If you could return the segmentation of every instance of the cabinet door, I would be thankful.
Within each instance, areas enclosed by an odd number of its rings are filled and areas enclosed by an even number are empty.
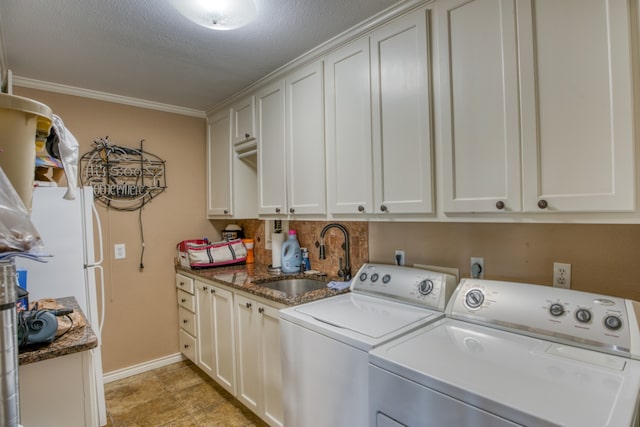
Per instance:
[[[235,333],[233,309],[233,294],[227,290],[215,287],[212,287],[213,291],[212,296],[212,304],[214,312],[214,332],[215,368],[213,378],[224,388],[234,396],[236,392],[236,388]]]
[[[235,144],[255,138],[255,110],[254,97],[250,96],[235,104],[232,108],[232,142]]]
[[[196,295],[196,308],[197,338],[196,363],[206,374],[213,378],[215,370],[215,350],[214,352],[215,332],[214,323],[215,321],[212,301],[214,289],[201,282],[195,281]]]
[[[294,72],[285,79],[286,100],[285,104],[286,112],[286,129],[285,133],[287,150],[287,163],[288,213],[303,214],[322,214],[326,213],[324,123],[323,84],[323,63],[319,61]]]
[[[230,120],[230,109],[225,111],[213,117],[209,120],[206,156],[207,158],[207,216],[232,216],[231,163]]]
[[[628,0],[524,0],[518,3],[519,41],[522,81],[522,114],[524,161],[524,206],[527,211],[629,211],[634,209],[634,152],[631,47],[632,34],[629,25],[631,15]]]
[[[285,144],[285,96],[284,81],[282,80],[260,90],[256,95],[258,136],[258,213],[263,214],[284,214],[286,210],[286,167]]]
[[[441,133],[443,144],[443,199],[445,212],[492,212],[521,210],[520,129],[519,122],[518,61],[516,42],[515,0],[445,0],[438,3],[438,39],[440,55],[441,121]]]
[[[373,213],[373,207],[371,137],[371,100],[369,38],[365,37],[337,50],[329,55],[325,61],[325,89],[327,176],[327,194],[330,213],[344,213],[348,214]]]
[[[429,91],[430,71],[428,66],[427,19],[425,10],[421,10],[391,22],[372,33],[371,38],[373,129],[374,188],[376,212],[401,213],[429,213],[433,212],[432,141],[430,123]]]
[[[271,426],[283,426],[282,376],[280,340],[280,327],[279,312],[277,309],[264,305],[260,305],[258,310],[260,314],[261,366],[263,411],[264,417]]]
[[[253,411],[259,414],[260,410],[259,404],[260,400],[260,330],[259,332],[260,325],[257,304],[253,301],[240,295],[236,294],[235,299],[236,323],[237,327],[238,367],[238,391],[237,398],[244,404]]]

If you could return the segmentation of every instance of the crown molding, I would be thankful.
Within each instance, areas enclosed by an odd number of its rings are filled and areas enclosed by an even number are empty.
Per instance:
[[[13,85],[28,88],[76,96],[137,107],[155,110],[182,115],[200,118],[206,118],[205,112],[198,110],[160,103],[98,91],[81,88],[38,80],[14,75],[13,78]]]

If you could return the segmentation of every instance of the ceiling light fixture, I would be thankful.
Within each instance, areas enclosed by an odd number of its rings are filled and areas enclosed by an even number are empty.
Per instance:
[[[257,11],[253,0],[171,0],[174,7],[184,16],[195,23],[204,27],[216,30],[232,30],[246,25],[256,17]]]

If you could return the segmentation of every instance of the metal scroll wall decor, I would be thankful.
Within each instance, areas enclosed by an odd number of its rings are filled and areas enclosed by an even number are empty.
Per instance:
[[[144,140],[140,141],[140,149],[124,147],[113,144],[106,137],[93,141],[94,148],[82,156],[80,160],[81,171],[80,178],[82,185],[92,186],[95,200],[109,208],[125,211],[134,211],[141,208],[166,189],[165,161],[154,155],[143,150]]]

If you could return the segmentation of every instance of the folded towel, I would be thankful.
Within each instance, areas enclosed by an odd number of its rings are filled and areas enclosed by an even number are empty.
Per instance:
[[[340,282],[336,281],[332,281],[327,284],[327,288],[328,287],[333,290],[343,290],[351,286],[351,282],[350,280],[348,281]]]

